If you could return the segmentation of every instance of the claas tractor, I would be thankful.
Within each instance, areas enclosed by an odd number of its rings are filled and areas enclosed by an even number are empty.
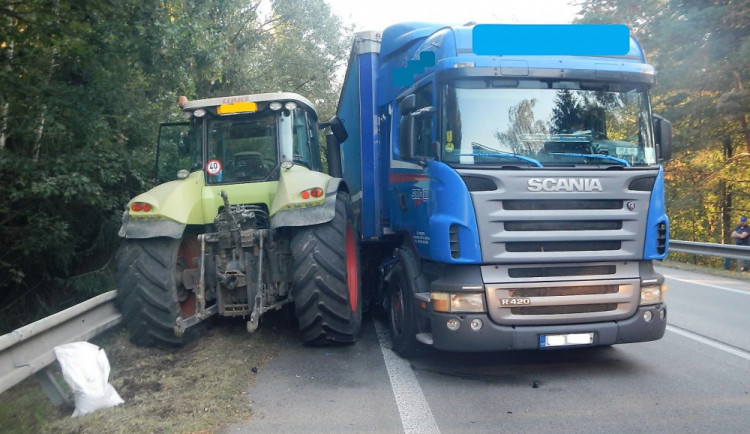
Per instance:
[[[328,122],[319,122],[313,103],[295,93],[269,93],[188,101],[183,97],[178,101],[186,122],[161,124],[156,155],[156,187],[133,198],[127,205],[119,234],[123,241],[117,256],[117,302],[133,343],[145,346],[172,346],[184,344],[198,335],[206,320],[214,315],[245,318],[248,331],[255,331],[264,313],[288,307],[295,317],[303,340],[310,344],[350,343],[357,340],[361,330],[362,314],[358,235],[346,183],[323,172],[318,130],[325,129],[332,143],[344,141],[347,132],[335,117]]]

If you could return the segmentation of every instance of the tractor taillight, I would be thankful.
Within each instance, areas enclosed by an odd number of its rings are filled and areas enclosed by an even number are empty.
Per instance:
[[[324,191],[320,188],[314,188],[312,189],[306,190],[301,193],[301,198],[305,200],[312,198],[319,198],[323,196],[324,195]]]
[[[134,212],[148,212],[152,210],[152,206],[150,204],[146,203],[138,202],[134,202],[133,204],[132,202],[130,209]]]

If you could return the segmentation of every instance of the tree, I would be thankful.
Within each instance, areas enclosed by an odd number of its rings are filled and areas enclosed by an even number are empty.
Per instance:
[[[153,174],[154,146],[159,122],[181,119],[176,103],[179,94],[199,98],[276,90],[296,91],[323,105],[324,116],[332,114],[338,88],[331,80],[335,68],[347,59],[346,42],[351,32],[322,0],[206,0],[198,3],[186,0],[26,0],[22,1],[0,0],[0,177],[0,246],[0,289],[8,296],[0,312],[6,330],[34,317],[45,316],[62,307],[112,288],[109,262],[119,243],[117,234],[125,202],[150,187]]]
[[[572,132],[571,129],[582,122],[579,104],[568,89],[563,89],[556,92],[554,103],[555,104],[552,110],[551,128],[554,133]]]
[[[667,200],[672,222],[672,233],[676,238],[703,241],[725,240],[738,214],[750,212],[750,203],[744,193],[750,185],[750,132],[747,125],[750,102],[747,91],[750,72],[750,34],[747,30],[750,19],[750,1],[715,0],[711,1],[685,0],[653,0],[642,2],[633,0],[587,1],[582,3],[580,22],[626,23],[639,39],[659,73],[658,84],[653,91],[653,108],[674,122],[675,158],[666,166]]]

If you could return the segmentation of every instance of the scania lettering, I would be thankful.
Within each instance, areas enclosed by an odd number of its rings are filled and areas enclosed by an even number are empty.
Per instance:
[[[566,191],[570,192],[577,191],[603,191],[601,184],[599,179],[569,178],[563,178],[559,179],[549,178],[542,179],[538,178],[531,178],[528,182],[528,190],[535,192],[540,191],[553,192]]]

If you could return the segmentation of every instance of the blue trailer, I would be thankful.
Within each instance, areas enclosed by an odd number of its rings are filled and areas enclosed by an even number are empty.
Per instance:
[[[667,255],[669,222],[665,212],[663,162],[671,156],[671,123],[651,113],[648,90],[655,82],[655,72],[635,39],[629,39],[628,52],[617,56],[517,55],[476,54],[473,24],[462,26],[412,22],[356,34],[337,113],[349,136],[333,150],[331,174],[340,170],[350,193],[361,238],[363,289],[387,312],[394,351],[408,358],[422,344],[449,351],[484,351],[563,348],[649,341],[661,338],[666,328],[665,278],[653,270],[652,262]]]

